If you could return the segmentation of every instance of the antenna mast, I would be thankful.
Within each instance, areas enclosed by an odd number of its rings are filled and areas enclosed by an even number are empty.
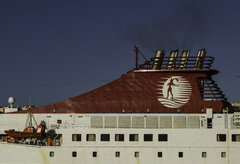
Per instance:
[[[138,56],[139,52],[140,54],[145,60],[146,62],[147,60],[145,57],[138,48],[137,46],[134,46],[134,50],[136,55],[135,62],[136,60],[135,64],[136,62],[135,67],[135,69],[138,69],[139,65],[138,64]]]

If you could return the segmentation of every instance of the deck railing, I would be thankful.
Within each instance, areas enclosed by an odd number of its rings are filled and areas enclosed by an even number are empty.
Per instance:
[[[200,57],[196,56],[194,57],[154,57],[144,63],[145,64],[138,65],[138,69],[156,70],[177,69],[181,70],[182,69],[210,69],[211,66],[213,62],[214,58],[209,56],[204,57]]]

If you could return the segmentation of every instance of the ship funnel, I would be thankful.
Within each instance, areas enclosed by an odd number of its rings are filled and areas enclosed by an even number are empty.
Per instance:
[[[174,69],[176,65],[176,59],[178,52],[178,50],[174,50],[176,51],[171,51],[168,63],[167,67],[169,68],[167,69]]]
[[[206,50],[204,49],[202,49],[198,51],[198,54],[196,60],[195,67],[193,68],[198,69],[202,69],[203,67],[204,59],[206,54]]]
[[[190,52],[189,50],[184,50],[183,52],[182,50],[181,60],[180,58],[179,68],[182,69],[186,69],[187,64],[188,60],[188,59]]]
[[[153,64],[153,68],[152,69],[154,70],[161,69],[162,64],[164,56],[164,51],[162,50],[157,50],[156,53]]]

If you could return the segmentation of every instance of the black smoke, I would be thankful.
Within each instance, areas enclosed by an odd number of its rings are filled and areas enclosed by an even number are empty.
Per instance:
[[[159,9],[159,15],[151,22],[146,23],[145,21],[139,22],[135,22],[126,27],[122,30],[121,37],[123,40],[147,49],[154,51],[157,49],[171,50],[176,49],[193,49],[196,45],[198,46],[205,42],[209,40],[214,33],[217,27],[217,16],[218,8],[217,1],[209,0],[210,1],[185,0],[181,1],[177,0],[171,0],[168,4],[169,11],[167,11],[167,15],[162,13]]]

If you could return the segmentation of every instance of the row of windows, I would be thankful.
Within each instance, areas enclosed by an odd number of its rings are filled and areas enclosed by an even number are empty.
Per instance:
[[[157,152],[157,157],[161,158],[163,157],[163,153],[161,152]],[[202,152],[202,158],[207,158],[207,152]],[[221,158],[226,158],[226,152],[221,152]],[[178,156],[179,158],[183,158],[183,152],[178,152]],[[72,152],[72,157],[77,157],[77,152],[75,151]],[[120,157],[120,152],[118,151],[115,152],[115,157]],[[97,157],[97,152],[95,151],[93,152],[92,153],[92,157]],[[54,152],[52,151],[50,151],[49,154],[50,157],[54,157]],[[134,152],[134,157],[139,157],[139,152]]]
[[[217,134],[217,141],[220,142],[226,142],[227,137],[226,134]],[[240,142],[240,134],[232,134],[232,142]]]
[[[169,141],[168,140],[168,134],[158,134],[158,141],[163,142]],[[139,141],[139,134],[129,134],[129,141],[133,141],[134,142]],[[226,142],[226,134],[217,134],[217,141],[220,142]],[[96,134],[86,134],[86,141],[96,141]],[[72,134],[72,141],[81,141],[82,139],[82,135],[80,134]],[[110,141],[110,134],[101,134],[100,136],[100,140],[103,141]],[[144,134],[143,136],[143,140],[146,141],[153,141],[153,134]],[[115,134],[115,141],[124,141],[125,139],[125,138],[124,134]],[[232,142],[240,142],[240,134],[232,134]]]
[[[158,141],[163,142],[169,141],[168,140],[168,135],[166,134],[158,134]],[[134,142],[139,141],[139,135],[137,134],[129,134],[129,141],[133,141]],[[86,134],[86,141],[96,141],[96,134]],[[101,134],[100,136],[100,140],[103,141],[110,141],[110,134]],[[81,141],[82,139],[82,138],[81,134],[72,134],[72,141]],[[115,134],[115,141],[124,141],[125,139],[124,134]],[[144,141],[153,141],[153,134],[144,134],[143,137],[144,137]]]

